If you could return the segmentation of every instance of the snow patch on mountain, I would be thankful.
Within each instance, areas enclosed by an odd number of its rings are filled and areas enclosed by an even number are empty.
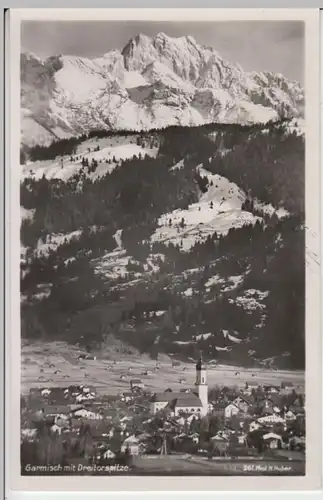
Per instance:
[[[215,285],[220,284],[224,282],[225,281],[218,276],[220,275],[215,275],[208,279],[206,283],[205,282],[205,287],[207,291],[210,291],[211,287]]]
[[[22,206],[20,207],[21,219],[22,220],[32,220],[33,218],[35,213],[35,209],[27,209]]]
[[[129,277],[130,273],[134,278],[140,278],[158,273],[160,269],[158,262],[165,259],[164,254],[150,254],[147,258],[145,264],[142,264],[134,259],[131,255],[127,254],[127,251],[123,248],[121,236],[122,231],[118,230],[115,234],[114,237],[117,243],[117,247],[114,251],[106,253],[104,256],[94,260],[93,264],[96,272],[105,278],[116,279]],[[139,268],[134,272],[129,270],[129,265],[134,264]]]
[[[255,223],[260,218],[248,212],[241,210],[241,206],[246,197],[245,193],[234,183],[232,183],[227,179],[217,174],[212,174],[200,166],[196,169],[202,177],[208,177],[209,185],[207,192],[200,195],[199,201],[191,205],[186,209],[178,209],[161,216],[158,221],[159,226],[151,238],[152,242],[162,242],[166,245],[170,243],[180,246],[183,251],[189,251],[197,241],[204,242],[209,235],[213,235],[215,231],[219,234],[225,235],[233,227],[240,227],[246,224]]]
[[[214,334],[212,333],[208,333],[204,334],[196,335],[195,338],[197,341],[202,340],[206,340]]]
[[[233,290],[243,283],[244,276],[242,275],[238,275],[240,276],[231,276],[225,281],[230,282],[221,290],[224,292],[228,292]]]
[[[154,61],[146,67],[142,75],[146,80],[153,84],[159,83],[166,87],[173,89],[178,89],[179,91],[183,91],[187,93],[193,97],[195,91],[195,87],[191,84],[186,82],[164,64],[157,61]]]
[[[223,347],[215,346],[215,349],[218,351],[228,351],[228,352],[232,350],[227,346],[228,347]]]
[[[123,250],[122,238],[122,234],[123,230],[121,229],[118,229],[114,235],[114,238],[116,242],[117,245],[116,250]]]
[[[266,123],[271,120],[277,120],[277,112],[273,109],[263,106],[259,104],[257,105],[253,103],[246,101],[240,101],[240,110],[242,118],[246,123],[251,122]]]
[[[40,239],[37,243],[36,255],[40,256],[45,255],[43,256],[47,256],[51,250],[55,251],[60,246],[73,240],[79,239],[81,235],[81,230],[77,230],[70,233],[64,234],[55,234],[47,235],[45,241]]]
[[[174,344],[183,345],[188,345],[193,343],[193,341],[173,341]]]
[[[109,278],[116,279],[121,277],[126,277],[128,273],[127,268],[132,256],[127,255],[126,250],[115,250],[117,251],[110,252],[106,254],[102,257],[94,261],[95,271],[101,275]]]
[[[139,87],[149,85],[149,84],[142,74],[138,73],[140,72],[130,71],[126,71],[128,72],[124,72],[123,81],[123,85],[124,85],[126,89]]]
[[[157,253],[159,254],[150,254],[147,258],[146,264],[143,265],[145,271],[150,273],[150,274],[159,272],[160,270],[159,260],[165,261],[165,257],[163,254]]]
[[[50,129],[38,122],[36,116],[35,118],[29,110],[21,109],[21,140],[22,144],[26,144],[30,146],[40,145],[43,146],[48,146],[52,142],[60,138],[61,137],[68,136],[68,133],[61,131],[61,133]]]
[[[243,342],[243,340],[238,338],[238,337],[231,335],[228,330],[222,330],[223,336],[225,336],[223,337],[235,343],[239,343]],[[236,334],[238,333],[236,332],[235,332]]]
[[[64,56],[61,58],[62,68],[55,73],[55,79],[57,86],[61,89],[60,98],[62,103],[71,101],[76,105],[84,103],[92,98],[97,93],[105,88],[107,84],[106,79],[106,75],[101,75],[95,63],[89,59],[71,56]],[[82,78],[80,80],[80,74],[82,74]]]
[[[32,177],[36,180],[40,180],[44,175],[48,179],[58,179],[66,181],[82,170],[82,158],[87,159],[90,165],[93,159],[98,162],[98,166],[94,172],[89,173],[86,166],[85,171],[87,177],[93,180],[112,172],[121,160],[131,159],[135,156],[139,158],[147,155],[151,157],[156,157],[158,153],[158,148],[143,148],[133,143],[129,143],[130,139],[123,140],[121,144],[111,144],[111,140],[108,139],[95,142],[86,141],[73,157],[73,162],[70,156],[59,157],[54,160],[47,160],[34,162],[30,162],[22,167],[22,178]],[[96,144],[102,148],[98,151],[94,151]],[[78,161],[74,158],[79,156]],[[110,144],[105,147],[105,143]]]
[[[239,306],[244,308],[247,312],[247,313],[251,313],[256,310],[265,310],[267,306],[261,302],[269,295],[269,291],[263,292],[255,289],[251,289],[245,291],[243,295],[238,297],[235,299],[229,299],[229,302],[235,303]]]
[[[288,211],[284,208],[282,207],[278,207],[280,208],[276,209],[271,205],[273,204],[268,204],[262,203],[257,200],[254,200],[254,208],[264,213],[265,214],[272,216],[274,214],[280,219],[286,218],[290,215]]]
[[[168,170],[173,171],[175,170],[184,168],[184,160],[181,160],[178,162]]]

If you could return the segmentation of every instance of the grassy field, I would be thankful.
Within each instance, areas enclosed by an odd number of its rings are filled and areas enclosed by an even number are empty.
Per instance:
[[[95,386],[99,393],[117,394],[129,390],[131,378],[141,378],[147,390],[153,391],[162,391],[169,387],[176,390],[186,387],[193,387],[195,380],[195,363],[181,363],[180,366],[172,367],[171,357],[163,356],[159,363],[161,367],[157,368],[157,362],[144,355],[139,356],[121,356],[116,353],[101,353],[96,360],[77,360],[81,351],[74,347],[60,342],[42,343],[22,344],[21,359],[21,393],[26,394],[32,388],[55,386],[66,386],[74,384],[89,384]],[[292,382],[296,389],[300,390],[304,389],[304,371],[287,371],[263,369],[248,369],[237,367],[219,365],[208,367],[208,383],[210,388],[216,385],[222,385],[243,387],[246,382],[251,383],[280,385],[281,382]]]

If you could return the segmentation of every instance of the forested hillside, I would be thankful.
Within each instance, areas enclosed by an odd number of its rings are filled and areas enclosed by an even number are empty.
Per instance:
[[[21,198],[22,213],[21,234],[21,294],[22,336],[29,339],[64,339],[92,350],[118,337],[126,348],[131,346],[154,357],[163,352],[194,358],[200,349],[207,359],[246,365],[263,364],[293,368],[304,368],[305,261],[304,196],[304,137],[292,122],[285,120],[264,125],[206,125],[199,127],[174,127],[137,134],[94,132],[86,136],[59,141],[50,146],[25,149],[21,155],[22,167]]]

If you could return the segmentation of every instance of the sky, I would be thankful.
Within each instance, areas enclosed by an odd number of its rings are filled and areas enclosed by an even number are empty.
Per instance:
[[[172,37],[188,35],[193,36],[199,44],[211,46],[230,62],[239,63],[245,71],[270,71],[281,73],[287,78],[304,83],[304,59],[305,55],[304,38],[304,23],[299,21],[259,21],[195,22],[111,21],[24,21],[22,25],[21,38],[21,45],[22,51],[30,51],[43,59],[49,56],[58,54],[82,56],[91,58],[100,56],[112,49],[122,49],[131,38],[140,33],[153,36],[162,31]]]

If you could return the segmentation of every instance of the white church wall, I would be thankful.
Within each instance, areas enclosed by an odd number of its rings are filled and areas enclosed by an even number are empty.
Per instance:
[[[201,414],[202,410],[202,408],[198,406],[189,406],[187,407],[175,407],[174,414],[176,416],[177,416],[183,413],[192,413]]]

